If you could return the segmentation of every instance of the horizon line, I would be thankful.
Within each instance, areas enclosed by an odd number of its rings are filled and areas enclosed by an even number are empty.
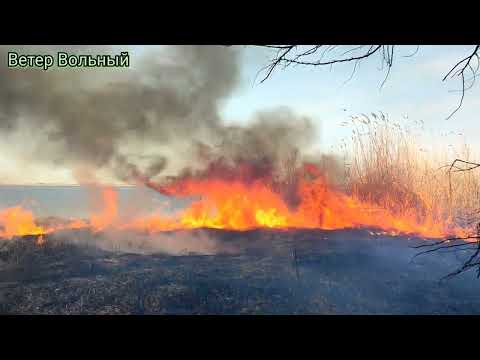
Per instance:
[[[66,186],[73,187],[92,186],[96,186],[109,187],[107,186],[116,187],[135,187],[140,186],[142,185],[122,184],[104,184],[106,183],[101,184],[91,183],[87,184],[69,183],[45,183],[40,182],[36,183],[0,183],[0,187],[3,186]]]

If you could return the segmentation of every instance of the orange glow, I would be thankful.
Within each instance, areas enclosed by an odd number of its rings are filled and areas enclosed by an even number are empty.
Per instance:
[[[68,229],[78,229],[85,228],[89,227],[89,225],[86,221],[78,219],[74,219],[76,220],[72,220],[66,227]]]
[[[44,235],[43,234],[38,236],[36,241],[36,245],[40,246],[45,245],[43,244],[47,241],[44,239]]]
[[[103,208],[101,213],[97,214],[92,214],[90,222],[92,229],[96,232],[101,231],[112,224],[116,218],[118,213],[117,206],[117,200],[118,196],[116,191],[112,188],[108,187],[103,190],[102,195],[102,202]]]
[[[10,238],[14,236],[37,235],[44,234],[46,230],[41,227],[36,225],[35,222],[34,216],[31,211],[26,210],[19,206],[15,207],[0,210],[0,238]]]
[[[104,188],[101,199],[103,205],[100,212],[92,214],[89,221],[73,220],[66,225],[44,228],[37,225],[32,213],[19,207],[6,209],[0,212],[0,237],[5,238],[27,235],[42,235],[61,230],[87,228],[94,232],[102,231],[108,228],[119,230],[132,230],[150,233],[173,230],[201,228],[210,228],[234,230],[245,230],[259,228],[287,229],[292,228],[324,229],[371,228],[390,235],[407,234],[429,238],[441,238],[447,235],[466,236],[466,230],[457,226],[447,217],[438,210],[420,211],[407,202],[402,203],[402,199],[395,199],[386,190],[380,206],[378,201],[363,201],[353,194],[347,194],[328,185],[317,169],[311,164],[302,169],[309,176],[298,176],[295,189],[298,200],[295,206],[289,206],[279,191],[274,190],[269,176],[248,181],[241,177],[226,178],[217,174],[205,176],[201,178],[187,177],[159,187],[154,184],[146,184],[162,193],[180,197],[199,197],[184,209],[174,214],[155,213],[148,216],[138,217],[120,223],[118,215],[118,193],[112,188]],[[37,242],[44,241],[42,236]]]
[[[466,232],[449,221],[444,221],[439,214],[427,214],[421,217],[411,208],[403,208],[396,214],[373,203],[363,202],[356,198],[332,189],[326,184],[321,176],[312,181],[302,180],[298,186],[300,204],[291,210],[281,196],[260,180],[247,185],[239,181],[228,181],[216,179],[191,180],[183,181],[180,187],[173,186],[167,190],[178,195],[201,195],[201,199],[193,202],[189,207],[172,217],[156,216],[145,220],[137,219],[124,228],[138,228],[146,227],[150,232],[176,229],[209,228],[236,230],[245,230],[264,227],[281,229],[296,228],[324,229],[329,230],[349,228],[376,228],[391,234],[409,234],[432,238],[440,238],[448,234],[464,236]]]

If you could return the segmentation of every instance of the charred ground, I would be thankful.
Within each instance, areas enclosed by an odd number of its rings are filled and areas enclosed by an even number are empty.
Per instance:
[[[424,240],[401,237],[372,236],[367,230],[318,231],[306,230],[284,231],[259,230],[240,232],[202,229],[191,231],[193,237],[200,232],[206,232],[227,248],[235,251],[223,252],[220,247],[215,255],[188,253],[177,255],[127,253],[95,246],[95,234],[91,238],[91,242],[75,243],[64,237],[50,238],[41,246],[36,245],[34,237],[23,237],[0,243],[0,312],[4,314],[376,314],[469,314],[480,313],[480,284],[473,273],[467,273],[448,281],[438,281],[462,261],[462,253],[446,253],[441,256],[425,256],[411,260],[417,251],[410,247]]]

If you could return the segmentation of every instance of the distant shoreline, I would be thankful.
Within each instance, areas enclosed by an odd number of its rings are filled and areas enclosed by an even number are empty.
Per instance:
[[[36,183],[32,184],[0,184],[0,187],[86,187],[90,186],[107,187],[114,187],[118,188],[125,187],[131,188],[129,187],[138,187],[138,185],[121,185],[103,184],[99,184],[95,185],[95,184],[82,185],[78,184],[52,184],[44,183],[46,184],[39,183]]]

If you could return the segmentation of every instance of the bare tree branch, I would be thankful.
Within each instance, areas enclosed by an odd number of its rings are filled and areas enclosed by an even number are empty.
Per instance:
[[[369,57],[382,49],[383,45],[371,45],[368,50],[357,55],[355,55],[351,54],[365,48],[365,45],[357,46],[347,50],[342,53],[337,57],[326,61],[323,60],[326,54],[334,51],[339,45],[333,45],[329,46],[323,45],[314,45],[305,50],[302,50],[299,45],[258,45],[268,48],[277,50],[276,54],[271,60],[269,64],[261,70],[267,72],[265,77],[260,81],[263,82],[269,78],[275,69],[280,66],[286,67],[293,64],[297,65],[318,66],[325,66],[348,62],[352,62],[364,59]],[[315,54],[321,49],[323,50],[319,58],[313,60],[309,60],[310,56]],[[294,51],[298,52],[292,56],[287,56]],[[347,53],[353,55],[347,57]]]
[[[386,67],[386,74],[380,86],[380,90],[384,86],[390,74],[393,65],[395,45],[365,45],[353,46],[339,53],[335,50],[342,45],[315,45],[309,46],[305,49],[299,45],[256,45],[274,50],[277,50],[276,54],[260,72],[267,71],[261,82],[262,83],[270,77],[275,69],[279,67],[285,68],[291,65],[314,66],[332,66],[337,64],[353,62],[354,65],[352,73],[346,82],[350,81],[355,73],[360,61],[371,57],[376,54],[380,54],[381,60],[381,71]],[[462,107],[464,100],[466,91],[470,89],[474,85],[480,66],[480,45],[476,45],[470,54],[456,63],[447,73],[441,81],[445,81],[460,77],[461,83],[461,90],[455,90],[461,93],[460,100],[457,107],[448,115],[447,119],[449,119]],[[417,54],[420,47],[418,45],[413,53],[402,56],[404,57],[411,57]]]
[[[454,172],[469,171],[474,169],[480,167],[480,164],[472,162],[459,159],[455,159],[450,166],[449,170],[450,172]],[[458,167],[454,164],[458,163],[456,162],[465,164],[468,166],[463,168]],[[455,169],[455,170],[452,169],[456,168]]]
[[[273,60],[271,64],[261,70],[263,70],[267,69],[267,74],[261,82],[263,83],[271,74],[276,67],[282,62],[289,52],[293,50],[295,48],[294,44],[289,46],[278,48],[277,46],[276,49],[278,49],[276,59]]]
[[[467,271],[473,268],[477,267],[477,278],[480,278],[480,223],[478,219],[468,222],[470,225],[477,222],[476,230],[476,234],[463,237],[453,237],[427,244],[423,244],[412,247],[416,249],[425,248],[430,248],[417,253],[412,259],[412,260],[421,255],[443,251],[453,250],[454,251],[470,251],[474,250],[472,254],[459,268],[443,277],[442,279],[448,279]],[[448,167],[449,178],[453,172],[461,172],[470,171],[480,167],[480,164],[473,162],[460,159],[455,159],[451,164],[443,167]],[[480,213],[480,209],[466,216],[476,217]],[[476,240],[473,242],[469,240],[474,239]]]
[[[472,254],[459,268],[443,277],[442,279],[448,279],[460,274],[480,265],[480,232],[478,232],[476,236],[468,236],[461,238],[454,238],[428,244],[424,244],[412,247],[417,249],[422,248],[429,247],[430,249],[419,252],[412,258],[412,262],[418,256],[452,249],[462,251],[468,251],[475,250]],[[480,277],[480,266],[477,269],[477,277]],[[476,239],[476,242],[467,242],[465,241],[470,239]],[[457,243],[450,244],[456,241]]]
[[[408,55],[404,55],[403,57],[410,58],[408,57],[412,57],[418,53],[420,47],[421,46],[417,45],[416,49],[413,53]]]
[[[478,52],[480,47],[480,45],[476,45],[474,49],[470,55],[457,62],[444,77],[441,81],[445,81],[449,78],[452,78],[456,76],[461,76],[462,85],[460,102],[453,112],[447,117],[447,120],[451,118],[462,106],[466,90],[470,89],[474,84],[479,65],[480,65]],[[471,85],[466,88],[465,72],[467,69],[471,71],[473,76],[471,81]],[[474,57],[477,61],[477,68],[475,71],[472,67],[470,63]]]

